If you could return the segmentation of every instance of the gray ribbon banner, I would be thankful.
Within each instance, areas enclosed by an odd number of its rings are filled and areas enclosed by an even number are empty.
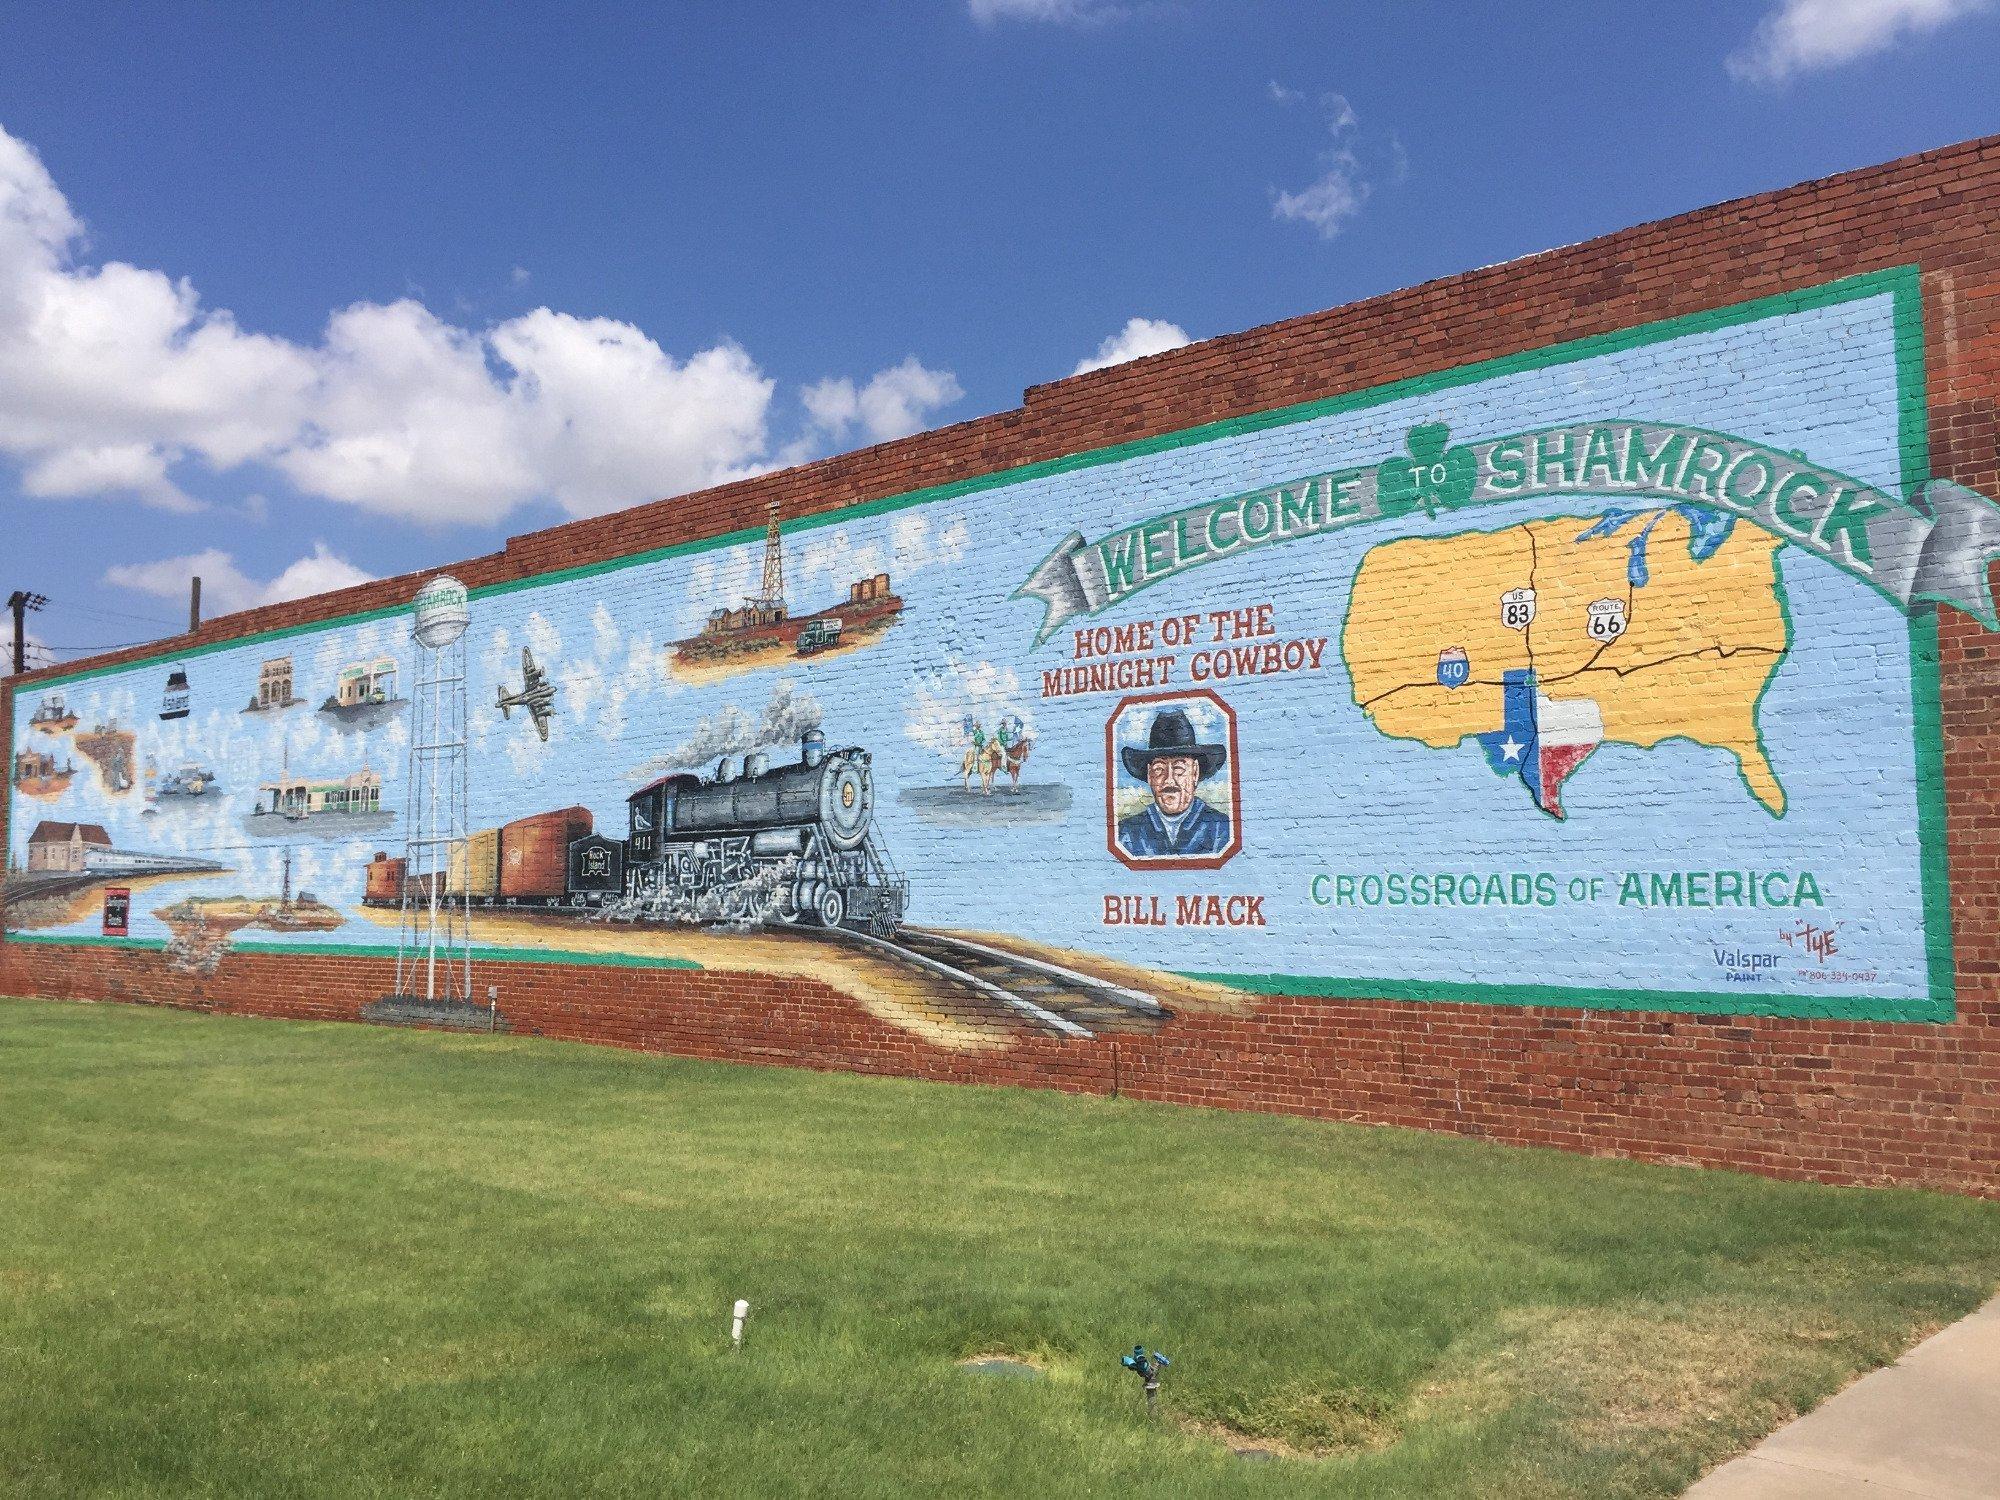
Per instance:
[[[2000,551],[2000,503],[1948,480],[1932,479],[1904,498],[1790,452],[1739,437],[1660,422],[1608,421],[1571,424],[1467,444],[1452,444],[1443,424],[1415,426],[1406,437],[1407,454],[1376,465],[1321,474],[1163,514],[1090,541],[1072,531],[1012,596],[1040,600],[1046,610],[1034,643],[1039,646],[1074,616],[1094,616],[1155,583],[1224,557],[1418,512],[1431,515],[1524,499],[1585,496],[1697,506],[1747,520],[1864,581],[1909,613],[1926,604],[1947,604],[1998,630],[1987,565]]]

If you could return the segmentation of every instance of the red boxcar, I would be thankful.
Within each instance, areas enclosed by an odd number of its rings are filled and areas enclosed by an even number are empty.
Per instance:
[[[394,906],[400,904],[406,864],[403,858],[393,858],[379,850],[366,868],[364,904]]]
[[[559,901],[566,893],[568,844],[593,832],[594,820],[589,810],[579,806],[539,814],[512,822],[502,827],[500,842],[500,894],[503,901]]]
[[[441,903],[448,897],[444,872],[431,872],[422,875],[406,877],[403,882],[404,892],[412,903],[419,906],[427,906],[434,897]]]

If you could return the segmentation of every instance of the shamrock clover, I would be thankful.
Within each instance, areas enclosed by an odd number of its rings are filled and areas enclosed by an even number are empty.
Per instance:
[[[1439,507],[1453,508],[1467,503],[1477,484],[1478,464],[1473,450],[1467,446],[1446,447],[1451,429],[1444,423],[1428,423],[1411,427],[1405,439],[1410,458],[1390,458],[1379,467],[1377,480],[1378,498],[1383,515],[1401,515],[1421,505],[1428,515],[1435,516]]]

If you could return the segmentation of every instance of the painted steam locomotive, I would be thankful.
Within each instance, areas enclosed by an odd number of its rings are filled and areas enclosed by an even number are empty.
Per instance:
[[[818,730],[802,736],[798,761],[773,766],[763,752],[722,760],[713,778],[686,773],[666,775],[629,795],[627,836],[621,839],[594,832],[592,814],[582,806],[542,813],[472,835],[454,850],[443,876],[445,892],[478,907],[536,907],[574,910],[610,920],[691,922],[761,920],[863,929],[884,936],[899,926],[908,900],[908,881],[896,870],[873,824],[873,786],[869,751],[856,747],[829,751]],[[435,875],[408,877],[404,861],[379,852],[368,868],[364,903],[381,906],[399,905],[407,885],[435,880]]]

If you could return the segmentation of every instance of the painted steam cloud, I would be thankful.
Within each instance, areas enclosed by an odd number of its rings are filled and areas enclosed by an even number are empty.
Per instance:
[[[770,746],[796,742],[803,734],[819,728],[824,717],[817,698],[797,690],[791,680],[779,681],[760,716],[754,717],[734,703],[698,720],[688,739],[635,770],[634,777],[647,778],[675,771],[705,768],[724,756],[742,755]]]

